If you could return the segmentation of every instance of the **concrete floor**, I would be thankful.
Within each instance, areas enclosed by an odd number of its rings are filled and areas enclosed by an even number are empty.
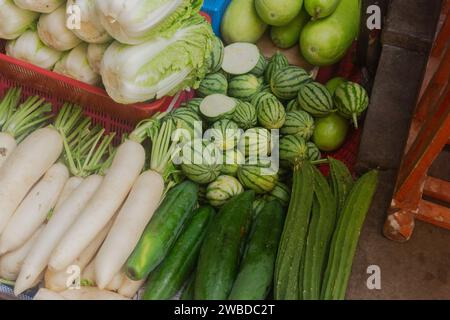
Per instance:
[[[400,244],[386,239],[382,234],[382,229],[386,215],[386,207],[389,203],[389,195],[393,186],[383,184],[383,180],[388,180],[390,172],[382,172],[380,179],[380,186],[374,205],[369,213],[362,231],[354,263],[347,295],[347,299],[450,299],[450,231],[417,221],[413,236],[409,242]],[[430,175],[443,178],[450,181],[450,153],[448,150],[439,157],[430,171]],[[381,270],[381,290],[368,290],[366,283],[368,278],[367,269],[370,265],[378,265]]]

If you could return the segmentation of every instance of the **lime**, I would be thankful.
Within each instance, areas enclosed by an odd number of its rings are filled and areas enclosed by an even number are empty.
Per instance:
[[[338,86],[347,81],[345,78],[340,77],[336,77],[331,79],[326,83],[326,87],[333,97]]]
[[[270,25],[275,26],[282,26],[287,24],[298,15],[303,5],[303,0],[255,0],[255,7],[258,14],[263,21]]]
[[[317,146],[321,150],[327,152],[334,151],[341,147],[345,140],[348,132],[349,127],[349,123],[347,120],[335,113],[332,113],[326,117],[316,120],[315,130],[313,136],[313,141]]]

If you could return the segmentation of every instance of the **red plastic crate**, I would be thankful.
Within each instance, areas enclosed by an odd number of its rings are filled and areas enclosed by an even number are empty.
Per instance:
[[[181,103],[192,98],[194,92],[184,91],[173,97],[165,97],[154,102],[125,105],[114,102],[107,94],[104,89],[86,84],[62,75],[49,71],[28,63],[5,55],[4,50],[5,41],[0,39],[0,93],[3,94],[6,89],[14,86],[18,86],[22,88],[25,96],[36,95],[42,96],[52,103],[55,112],[58,110],[64,102],[74,103],[82,106],[86,114],[90,116],[95,122],[104,126],[107,131],[112,131],[121,134],[129,131],[141,120],[149,117],[157,112],[178,107]]]

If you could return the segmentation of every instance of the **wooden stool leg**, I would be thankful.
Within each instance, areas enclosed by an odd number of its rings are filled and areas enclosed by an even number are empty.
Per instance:
[[[428,170],[431,165],[448,141],[450,134],[450,113],[449,109],[450,101],[450,85],[447,83],[435,106],[429,106],[434,108],[435,112],[429,114],[412,146],[404,158],[402,164],[402,168],[399,174],[398,181],[395,194],[388,212],[388,216],[383,230],[386,237],[392,240],[399,241],[407,241],[411,237],[414,227],[414,216],[418,214]]]

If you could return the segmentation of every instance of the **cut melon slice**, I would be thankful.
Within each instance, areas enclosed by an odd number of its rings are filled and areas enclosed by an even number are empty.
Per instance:
[[[224,51],[224,57],[222,67],[223,70],[228,73],[234,75],[238,75],[245,74],[253,70],[256,66],[260,58],[260,52],[257,46],[253,44],[249,43],[234,43],[227,46]]]
[[[200,111],[202,115],[210,121],[216,121],[222,119],[232,115],[235,109],[237,104],[236,100],[222,94],[214,94],[208,96],[204,98],[200,105]]]

